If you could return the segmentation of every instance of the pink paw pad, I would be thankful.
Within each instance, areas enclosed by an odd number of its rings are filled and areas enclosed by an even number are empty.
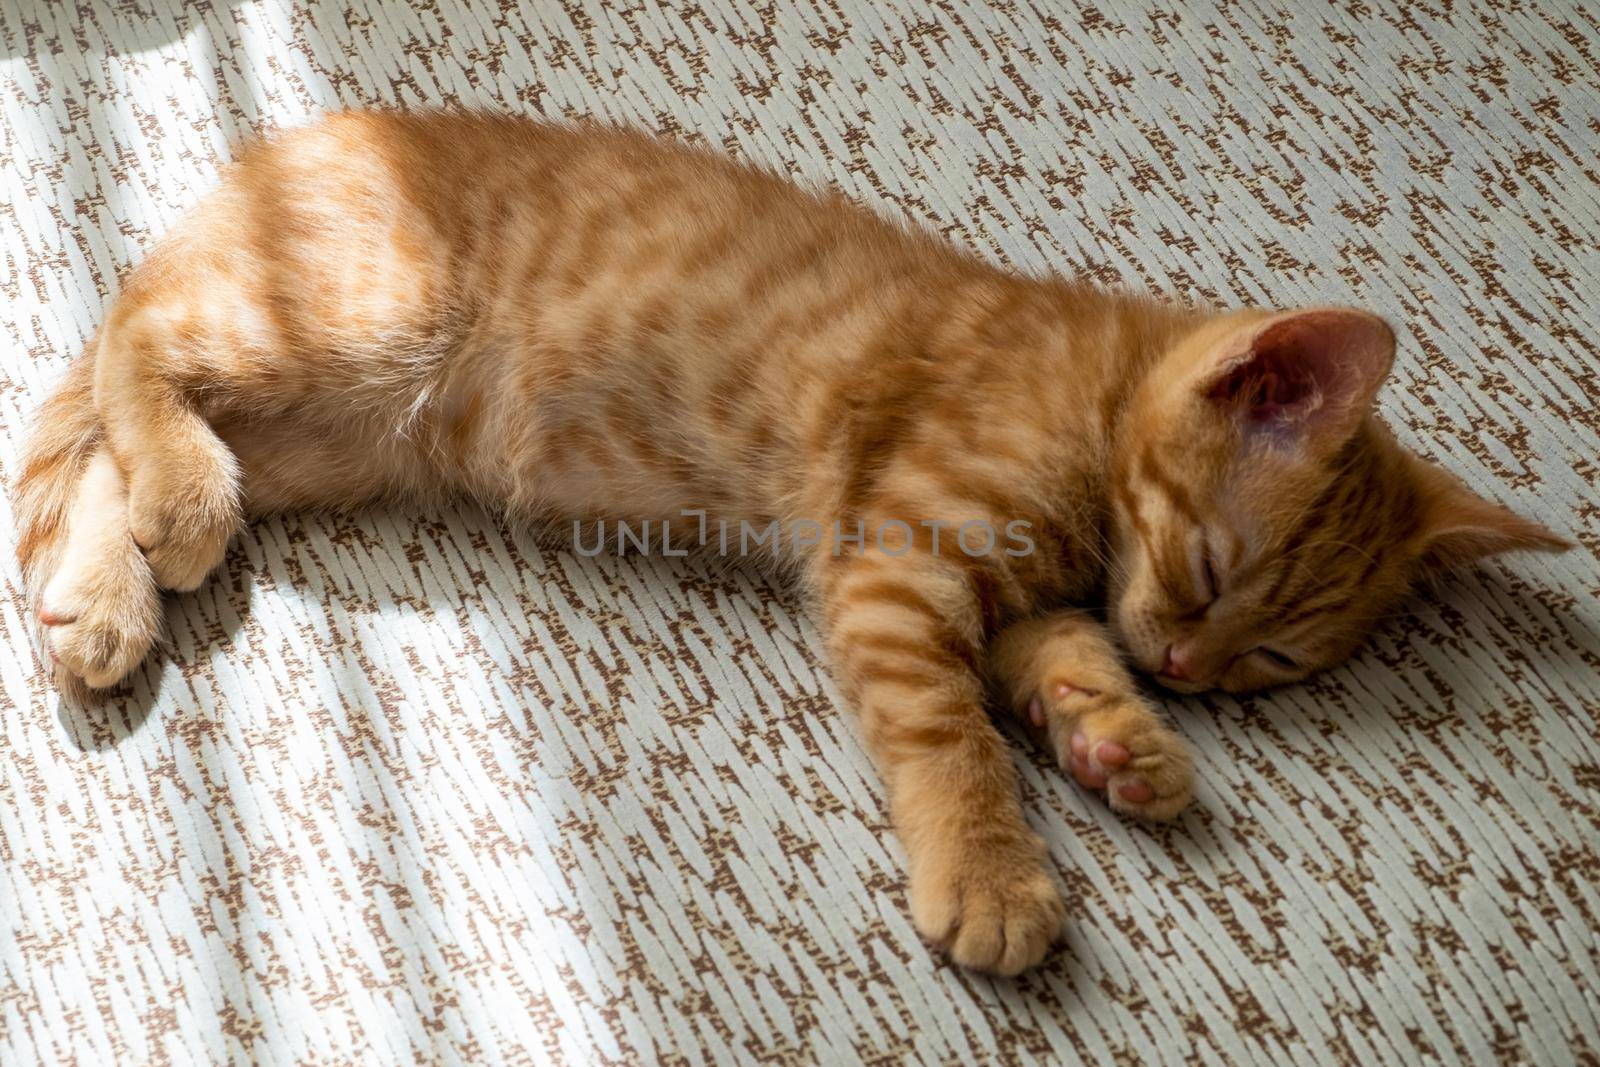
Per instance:
[[[1150,784],[1142,779],[1135,779],[1131,781],[1119,784],[1116,790],[1117,795],[1121,800],[1131,803],[1145,803],[1153,798],[1154,792]]]
[[[1102,789],[1107,786],[1111,775],[1128,763],[1132,755],[1128,748],[1118,742],[1104,741],[1093,743],[1083,732],[1076,732],[1070,737],[1071,768],[1074,779],[1087,788]],[[1115,791],[1119,798],[1130,803],[1143,803],[1154,796],[1153,788],[1143,779],[1136,778],[1118,784]]]
[[[1072,765],[1073,775],[1080,784],[1090,789],[1102,789],[1106,786],[1108,779],[1105,772],[1084,760],[1075,758]]]
[[[1091,760],[1088,740],[1081,732],[1072,734],[1070,745],[1072,754],[1071,765],[1072,773],[1079,783],[1089,788],[1099,789],[1105,787],[1108,777],[1103,767],[1095,760]]]
[[[1131,756],[1129,750],[1121,744],[1109,741],[1100,743],[1095,751],[1095,759],[1102,765],[1115,768],[1127,763]]]

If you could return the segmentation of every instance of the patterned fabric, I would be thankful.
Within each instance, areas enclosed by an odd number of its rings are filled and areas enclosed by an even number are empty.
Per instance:
[[[542,114],[603,116],[710,142],[918,220],[1006,262],[1227,303],[1358,302],[1401,323],[1402,358],[1381,406],[1401,437],[1493,495],[1583,542],[1567,556],[1498,562],[1413,600],[1357,662],[1311,684],[1253,699],[1169,700],[1203,776],[1197,807],[1170,829],[1130,825],[1020,749],[1026,800],[1070,891],[1071,941],[1039,971],[1010,984],[963,973],[929,955],[906,920],[900,850],[887,829],[881,791],[793,594],[757,575],[678,560],[575,557],[474,512],[281,518],[240,537],[221,576],[167,608],[171,642],[124,693],[92,707],[64,706],[32,662],[7,500],[0,500],[0,708],[0,1061],[27,1062],[1060,1062],[1600,1062],[1600,574],[1600,363],[1592,343],[1600,323],[1600,21],[1584,3],[1199,6],[938,0],[698,3],[295,0],[7,0],[0,8],[0,475],[14,480],[25,421],[100,318],[122,271],[208,187],[239,137],[342,107],[452,102]]]

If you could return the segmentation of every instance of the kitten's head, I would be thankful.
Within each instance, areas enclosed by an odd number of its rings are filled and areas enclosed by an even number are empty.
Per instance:
[[[1541,526],[1471,493],[1462,483],[1401,448],[1371,413],[1374,398],[1394,359],[1394,336],[1382,319],[1353,309],[1325,308],[1278,313],[1247,311],[1220,316],[1179,341],[1139,388],[1118,430],[1113,481],[1111,616],[1123,644],[1140,666],[1172,689],[1243,691],[1296,680],[1346,659],[1420,576],[1492,554],[1517,549],[1562,550],[1570,545]]]

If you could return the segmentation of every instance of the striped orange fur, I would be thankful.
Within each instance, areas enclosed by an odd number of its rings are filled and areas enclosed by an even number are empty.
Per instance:
[[[1040,841],[1024,823],[1007,749],[986,710],[986,689],[1049,742],[1064,768],[1130,813],[1170,818],[1190,799],[1186,748],[1138,693],[1124,660],[1177,688],[1243,689],[1293,680],[1344,659],[1419,575],[1505,549],[1562,547],[1555,535],[1482,499],[1401,449],[1369,413],[1394,352],[1389,327],[1359,310],[1190,311],[1057,278],[1025,278],[845,202],[710,154],[624,131],[556,126],[485,114],[345,114],[246,148],[214,192],[128,277],[97,338],[44,409],[17,491],[22,561],[61,685],[113,686],[140,663],[156,636],[160,591],[198,586],[249,514],[463,493],[527,520],[677,520],[689,508],[716,522],[855,524],[884,536],[773,549],[816,597],[837,669],[884,775],[909,860],[916,925],[962,963],[1010,974],[1037,962],[1060,931],[1064,910]],[[968,554],[951,540],[963,523],[1025,527],[1033,552]]]

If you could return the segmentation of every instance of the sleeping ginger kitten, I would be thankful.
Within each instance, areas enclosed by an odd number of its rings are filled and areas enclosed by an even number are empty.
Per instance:
[[[158,633],[161,591],[196,589],[248,515],[444,493],[464,494],[525,520],[718,520],[784,524],[774,550],[814,597],[837,671],[883,773],[908,862],[915,925],[962,964],[1010,975],[1038,962],[1061,930],[1065,911],[1041,841],[1024,823],[1007,746],[986,710],[986,684],[1077,780],[1131,815],[1170,819],[1191,799],[1187,748],[1140,693],[1128,663],[1175,690],[1246,690],[1295,680],[1345,659],[1419,575],[1510,549],[1561,549],[1562,539],[1488,501],[1401,449],[1370,413],[1394,355],[1394,335],[1378,317],[1348,308],[1190,312],[1053,278],[1024,278],[849,204],[713,156],[630,133],[474,115],[345,114],[247,149],[214,192],[127,279],[98,336],[45,407],[17,491],[23,565],[59,685],[113,686],[141,662]],[[961,526],[1027,532],[976,553]],[[831,532],[816,541],[786,532],[807,519]]]

